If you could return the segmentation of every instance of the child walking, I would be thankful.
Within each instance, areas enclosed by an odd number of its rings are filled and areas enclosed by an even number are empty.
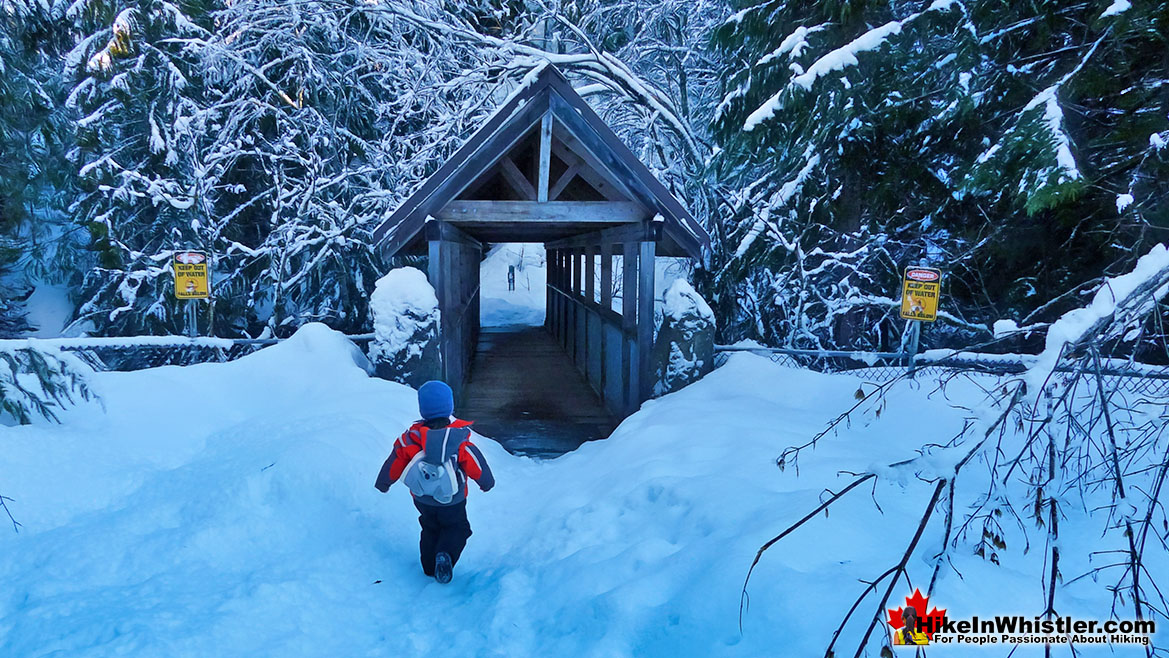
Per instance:
[[[404,478],[418,510],[421,529],[420,555],[423,572],[444,584],[450,582],[456,564],[472,532],[466,513],[467,477],[474,479],[482,491],[489,491],[496,482],[482,453],[470,440],[470,422],[453,418],[453,393],[448,385],[440,381],[428,381],[418,391],[419,411],[422,419],[416,422],[396,440],[391,454],[384,462],[374,486],[384,494],[394,482]]]

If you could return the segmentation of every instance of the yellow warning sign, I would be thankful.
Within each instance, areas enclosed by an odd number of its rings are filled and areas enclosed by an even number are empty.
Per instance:
[[[919,267],[907,267],[904,273],[900,314],[903,319],[931,322],[936,320],[940,294],[940,287],[941,271],[936,269]]]
[[[175,296],[179,299],[197,299],[208,298],[210,294],[210,286],[208,268],[208,259],[206,253],[194,251],[176,252],[173,259],[175,288]]]

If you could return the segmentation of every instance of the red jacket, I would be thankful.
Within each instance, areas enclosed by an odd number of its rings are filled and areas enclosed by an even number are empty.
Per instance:
[[[385,461],[375,483],[375,488],[385,493],[392,484],[401,478],[406,467],[417,454],[425,449],[427,435],[431,430],[421,421],[417,421],[398,438],[389,457]],[[460,473],[461,491],[450,504],[458,503],[465,499],[467,492],[466,478],[474,479],[483,491],[489,491],[495,484],[493,475],[483,454],[468,438],[459,445],[457,461]],[[449,428],[465,428],[471,426],[471,422],[457,419],[449,424]]]

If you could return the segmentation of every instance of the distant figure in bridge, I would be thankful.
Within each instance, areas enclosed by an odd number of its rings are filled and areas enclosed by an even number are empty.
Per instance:
[[[448,385],[440,381],[428,381],[417,391],[421,418],[397,439],[391,454],[384,463],[374,486],[384,494],[396,480],[403,479],[410,490],[416,507],[420,513],[419,522],[421,526],[420,555],[423,572],[441,583],[451,582],[453,570],[472,532],[466,513],[467,477],[474,479],[482,491],[489,491],[495,483],[492,473],[482,453],[470,440],[470,422],[453,418],[453,393]]]
[[[508,272],[508,291],[515,291],[515,265],[509,265]]]

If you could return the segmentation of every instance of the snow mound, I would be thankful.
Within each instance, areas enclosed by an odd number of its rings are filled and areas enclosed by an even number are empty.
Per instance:
[[[999,319],[994,322],[993,327],[993,334],[995,338],[999,338],[1019,332],[1019,326],[1014,320],[1008,319]]]
[[[1131,2],[1128,0],[1115,0],[1100,16],[1101,19],[1122,14],[1131,8]]]
[[[344,335],[331,329],[322,323],[314,323],[304,324],[289,338],[265,350],[259,351],[240,360],[245,368],[250,369],[266,365],[278,367],[286,360],[300,358],[304,355],[311,355],[323,364],[328,364],[329,370],[339,376],[346,375],[352,378],[360,378],[359,374],[351,370],[350,366],[355,366],[367,375],[372,374],[373,367],[361,349]]]
[[[669,288],[664,292],[663,314],[673,318],[682,318],[691,315],[696,315],[713,323],[715,314],[705,300],[698,294],[690,283],[683,279],[676,279],[671,283]]]
[[[417,338],[430,332],[439,326],[440,311],[435,291],[424,273],[414,267],[403,267],[392,270],[376,282],[374,291],[370,297],[370,306],[374,321],[374,337],[370,357],[376,360],[395,354],[406,354],[406,358],[422,351],[422,343]]]
[[[1117,196],[1116,203],[1117,212],[1122,213],[1130,206],[1134,203],[1135,199],[1133,195],[1125,193]]]

